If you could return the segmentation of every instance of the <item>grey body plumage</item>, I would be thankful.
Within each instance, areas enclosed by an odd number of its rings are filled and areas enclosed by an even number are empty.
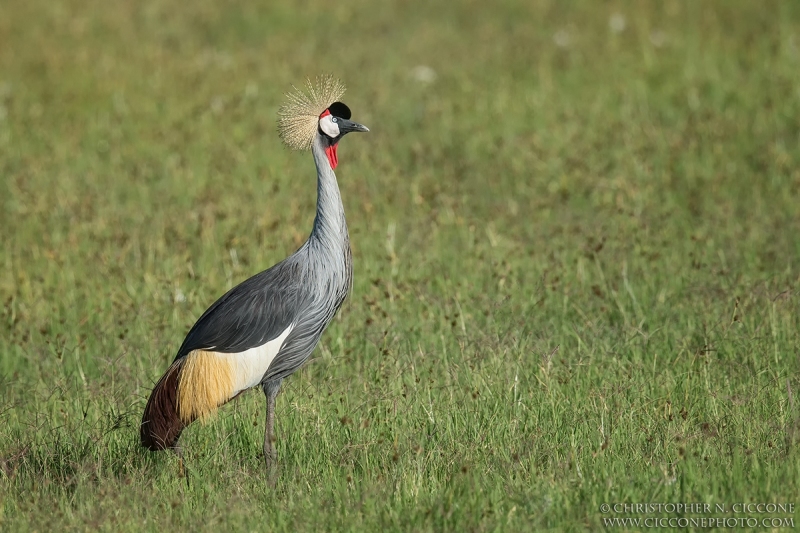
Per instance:
[[[297,251],[279,263],[237,285],[222,296],[203,313],[186,336],[171,366],[156,385],[146,406],[140,430],[142,444],[152,450],[171,449],[179,451],[178,440],[184,427],[237,395],[246,388],[259,384],[267,397],[267,412],[264,445],[264,453],[268,466],[275,463],[274,426],[275,400],[283,380],[303,365],[350,291],[353,271],[349,238],[342,201],[334,169],[338,162],[336,149],[342,137],[350,131],[369,131],[366,127],[350,121],[350,110],[340,102],[330,102],[330,98],[344,90],[342,85],[328,81],[304,100],[293,95],[288,110],[282,108],[281,136],[289,146],[297,148],[311,147],[317,171],[317,208],[313,227],[308,239]],[[310,119],[318,123],[315,132],[310,126]],[[322,110],[314,108],[322,101],[327,102]],[[267,368],[263,373],[252,374],[258,368]]]
[[[246,280],[229,291],[214,303],[198,320],[188,334],[177,354],[176,360],[198,349],[227,353],[236,353],[260,346],[276,338],[290,326],[294,326],[263,378],[261,383],[283,379],[302,366],[317,344],[323,332],[345,300],[352,283],[352,262],[349,239],[343,206],[335,173],[331,168],[324,151],[327,142],[322,133],[318,134],[312,145],[318,176],[317,211],[312,231],[307,241],[293,254],[274,266]]]

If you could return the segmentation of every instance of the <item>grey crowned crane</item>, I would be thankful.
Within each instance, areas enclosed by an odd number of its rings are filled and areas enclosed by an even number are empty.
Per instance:
[[[367,132],[369,128],[351,121],[350,109],[339,101],[345,86],[331,77],[322,77],[314,84],[308,80],[307,93],[295,89],[279,112],[278,130],[282,141],[292,149],[311,150],[317,169],[317,208],[312,230],[306,242],[288,258],[232,288],[205,311],[190,330],[178,351],[174,361],[154,387],[145,408],[140,428],[141,445],[153,451],[171,449],[180,454],[178,440],[184,428],[197,419],[204,419],[248,388],[261,387],[267,399],[266,422],[263,450],[267,467],[276,464],[274,429],[275,400],[283,380],[304,364],[349,292],[352,280],[351,250],[343,206],[334,170],[338,164],[337,145],[348,132]]]

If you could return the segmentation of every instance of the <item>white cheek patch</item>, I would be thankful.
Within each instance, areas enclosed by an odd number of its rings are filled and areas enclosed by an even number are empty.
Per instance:
[[[339,127],[337,123],[333,122],[333,116],[329,114],[319,119],[319,126],[322,131],[327,135],[332,138],[336,138],[340,132]]]

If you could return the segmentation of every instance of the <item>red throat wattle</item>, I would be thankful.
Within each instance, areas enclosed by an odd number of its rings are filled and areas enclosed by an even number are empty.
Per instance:
[[[325,151],[332,169],[336,168],[338,164],[337,147],[338,145],[335,144],[325,149]],[[319,116],[320,119],[331,114],[330,109],[325,109]]]
[[[338,164],[338,160],[337,151],[338,143],[331,146],[326,148],[325,147],[325,151],[332,169],[336,168]]]

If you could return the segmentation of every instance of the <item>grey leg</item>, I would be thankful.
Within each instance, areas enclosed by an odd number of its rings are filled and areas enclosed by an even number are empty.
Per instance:
[[[170,449],[175,453],[179,459],[179,477],[185,478],[188,489],[189,487],[189,479],[185,467],[184,461],[183,450],[181,446],[177,443]]]
[[[274,431],[275,409],[276,397],[280,389],[282,379],[267,382],[262,385],[267,401],[265,432],[263,449],[266,466],[268,470],[273,470],[277,465],[277,454],[275,445],[276,439]]]

